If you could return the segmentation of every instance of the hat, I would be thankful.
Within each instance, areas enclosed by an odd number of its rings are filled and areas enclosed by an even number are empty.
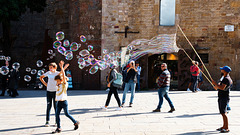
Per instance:
[[[232,71],[230,67],[228,66],[223,66],[225,67],[220,67],[220,69],[226,71],[228,74],[231,70]]]

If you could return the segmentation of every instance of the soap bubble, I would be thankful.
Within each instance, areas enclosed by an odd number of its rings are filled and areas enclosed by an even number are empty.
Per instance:
[[[97,63],[98,61],[98,60],[94,58],[92,59],[91,60],[91,65],[93,65]]]
[[[53,59],[53,56],[48,57],[51,59]]]
[[[8,57],[5,57],[6,62],[7,61],[11,61],[11,57],[10,56],[6,56]]]
[[[55,41],[53,44],[53,48],[56,49],[60,46],[62,45],[61,41]]]
[[[9,68],[6,66],[2,66],[0,69],[2,75],[7,75],[9,72]]]
[[[97,63],[99,67],[100,70],[104,70],[108,67],[106,62],[103,60],[102,60]]]
[[[70,45],[70,44],[69,40],[64,40],[63,43],[64,48],[65,47],[69,47]]]
[[[39,59],[36,63],[37,67],[42,67],[43,66],[43,62],[40,60]]]
[[[91,54],[87,57],[90,59],[91,59],[95,58],[93,54]]]
[[[48,52],[48,54],[53,54],[53,50],[49,49]]]
[[[102,60],[102,56],[98,56],[99,61],[101,58]]]
[[[107,54],[103,56],[103,60],[107,61],[110,60],[110,56]]]
[[[88,50],[84,49],[80,51],[79,54],[80,56],[84,57],[89,55],[90,54]]]
[[[97,64],[93,65],[89,70],[90,75],[91,74],[95,74],[98,70],[99,68]]]
[[[88,45],[88,51],[92,51],[93,50],[93,46],[92,45]]]
[[[20,68],[20,64],[18,62],[14,62],[16,63],[13,63],[12,68],[15,69],[19,69]]]
[[[41,89],[43,88],[43,84],[42,83],[38,83],[38,88]]]
[[[66,50],[63,46],[59,46],[57,49],[60,54],[64,55],[64,54]]]
[[[69,50],[76,51],[80,48],[79,47],[78,43],[74,42],[72,43],[71,43],[70,48],[71,49]]]
[[[26,72],[30,72],[31,70],[31,68],[27,67],[26,70]]]
[[[52,55],[53,57],[56,56],[56,53],[53,53]]]
[[[0,58],[0,60],[5,60],[5,56],[1,55]]]
[[[82,42],[86,42],[86,37],[83,35],[80,36],[80,41]]]
[[[57,32],[56,35],[56,39],[59,41],[64,39],[64,32]]]
[[[85,63],[85,62],[84,58],[79,58],[78,60],[78,64],[80,64],[84,65]]]
[[[33,74],[33,75],[37,73],[37,70],[36,69],[32,69],[31,74]]]
[[[26,82],[30,82],[31,80],[31,76],[27,75],[26,76],[25,74],[24,79]]]
[[[107,54],[108,51],[105,49],[103,49],[103,54]]]
[[[68,51],[65,56],[65,59],[68,60],[72,60],[73,59],[73,55],[72,51]]]
[[[79,68],[82,69],[86,66],[83,64],[79,64]]]
[[[87,57],[84,58],[85,62],[85,67],[87,67],[91,65],[91,59],[90,59]]]
[[[44,70],[38,70],[37,74],[38,76],[42,76],[44,74]]]

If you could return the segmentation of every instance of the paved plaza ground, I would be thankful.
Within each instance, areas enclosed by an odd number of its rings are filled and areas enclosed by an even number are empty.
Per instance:
[[[100,106],[103,106],[107,97],[107,93],[104,91],[87,91],[73,90],[68,92],[69,110],[73,117],[80,121],[80,129],[74,131],[72,122],[62,114],[61,119],[63,132],[60,134],[69,135],[166,135],[170,134],[181,135],[197,135],[218,134],[220,133],[214,130],[222,125],[222,118],[218,112],[217,99],[217,91],[204,91],[196,93],[177,91],[171,91],[170,96],[176,108],[176,112],[172,113],[167,113],[170,108],[169,107],[166,101],[164,101],[162,112],[158,113],[152,113],[152,110],[156,108],[158,101],[157,91],[148,91],[136,93],[133,108],[125,107],[122,112],[113,110],[118,106],[113,95],[111,101],[109,110],[105,111],[100,110]],[[0,135],[26,135],[31,134],[36,135],[49,134],[57,127],[44,127],[45,122],[46,102],[45,91],[35,90],[37,91],[19,91],[20,96],[16,98],[4,97],[0,97]],[[228,116],[229,117],[230,128],[231,132],[227,134],[239,135],[240,121],[240,91],[232,91],[230,105],[232,109]],[[52,125],[55,123],[53,109],[52,112],[50,124]],[[127,97],[127,101],[129,102],[130,92]],[[120,91],[120,97],[122,97],[122,91]]]

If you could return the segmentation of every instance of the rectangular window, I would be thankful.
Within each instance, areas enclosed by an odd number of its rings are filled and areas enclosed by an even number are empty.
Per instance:
[[[209,54],[207,53],[201,53],[203,54],[199,54],[199,55],[203,62],[204,63],[206,64],[209,63]],[[195,60],[198,61],[200,64],[200,61],[198,57],[196,56],[197,59]]]
[[[160,0],[160,22],[159,20],[160,24],[158,25],[163,26],[174,26],[175,24],[175,0]]]

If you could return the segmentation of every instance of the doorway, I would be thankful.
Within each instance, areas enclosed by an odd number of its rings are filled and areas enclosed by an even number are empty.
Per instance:
[[[166,53],[162,54],[155,54],[148,57],[148,88],[151,89],[157,88],[156,80],[160,75],[162,73],[161,66],[162,63],[167,63],[168,67],[169,72],[170,70],[171,76],[171,89],[177,89],[178,87],[178,55],[176,54],[169,54]]]

